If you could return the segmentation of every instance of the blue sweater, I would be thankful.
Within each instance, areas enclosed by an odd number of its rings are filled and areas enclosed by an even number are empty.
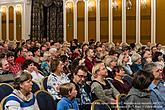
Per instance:
[[[79,110],[77,101],[75,100],[77,99],[70,100],[66,97],[63,97],[57,104],[57,110],[67,110],[71,109],[75,110]]]

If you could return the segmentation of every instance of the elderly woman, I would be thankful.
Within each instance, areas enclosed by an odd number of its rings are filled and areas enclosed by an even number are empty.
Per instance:
[[[100,99],[110,104],[111,104],[115,103],[116,97],[119,93],[112,84],[105,79],[106,78],[108,74],[107,75],[107,71],[105,67],[104,63],[99,63],[95,65],[94,66],[92,69],[92,74],[93,80],[91,84],[91,88],[92,98],[93,101],[99,99]]]
[[[5,104],[5,110],[39,110],[39,109],[36,98],[35,97],[33,93],[31,93],[32,87],[32,77],[29,73],[25,72],[21,72],[21,74],[15,78],[14,83],[14,88],[15,88],[13,92],[7,97]]]
[[[133,72],[134,73],[140,70],[142,70],[141,57],[138,53],[136,53],[131,56],[131,57],[133,64],[132,63],[131,68]]]
[[[48,88],[47,89],[50,94],[52,95],[56,102],[58,102],[61,98],[61,96],[59,92],[59,88],[61,84],[65,83],[70,82],[69,78],[62,72],[63,70],[63,66],[64,66],[62,62],[60,60],[56,59],[54,59],[51,63],[50,68],[51,66],[51,71],[52,71],[50,75],[49,74],[47,84]]]
[[[112,78],[113,80],[114,76],[113,74],[112,71],[114,67],[115,65],[116,67],[117,62],[117,58],[112,56],[108,56],[104,58],[104,63],[106,66],[106,67],[108,74],[108,78]]]

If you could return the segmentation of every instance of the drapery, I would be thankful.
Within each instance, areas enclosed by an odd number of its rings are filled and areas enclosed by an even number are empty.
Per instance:
[[[32,3],[32,7],[31,26],[31,39],[34,40],[38,40],[40,41],[44,39],[42,38],[46,38],[48,40],[46,41],[54,40],[52,41],[57,41],[61,42],[63,39],[63,1],[61,0],[33,0]]]

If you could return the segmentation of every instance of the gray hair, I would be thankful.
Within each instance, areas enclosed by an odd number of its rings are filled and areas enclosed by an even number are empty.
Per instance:
[[[148,72],[153,74],[153,68],[156,68],[158,66],[157,63],[151,62],[152,63],[145,64],[143,68],[144,71]]]
[[[131,57],[132,62],[136,62],[137,60],[141,58],[141,57],[138,53],[134,53]]]

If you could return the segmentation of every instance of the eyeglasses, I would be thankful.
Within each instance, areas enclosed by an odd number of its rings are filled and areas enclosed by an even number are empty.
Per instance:
[[[157,69],[156,72],[162,72],[164,70],[160,69]]]
[[[82,78],[86,78],[88,76],[83,75],[79,75],[77,74],[78,77]]]

